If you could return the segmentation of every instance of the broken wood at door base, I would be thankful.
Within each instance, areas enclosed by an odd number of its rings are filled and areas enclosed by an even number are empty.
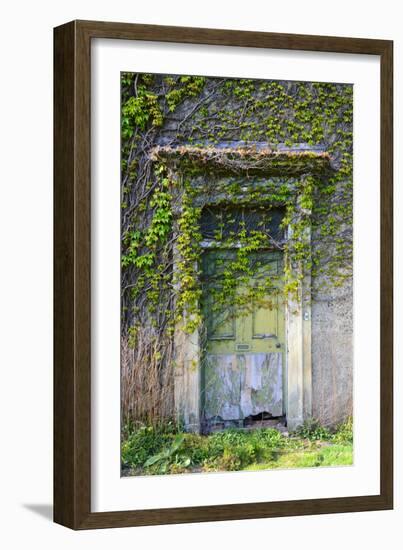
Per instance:
[[[266,411],[274,417],[280,417],[283,413],[282,378],[282,353],[260,354],[247,354],[211,355],[206,359],[204,397],[205,406],[203,412],[204,421],[219,417],[223,420],[241,420],[252,415],[257,415]]]

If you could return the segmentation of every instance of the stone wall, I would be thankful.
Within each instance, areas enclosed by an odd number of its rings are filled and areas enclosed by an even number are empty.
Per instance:
[[[313,416],[325,425],[335,425],[345,420],[347,416],[352,415],[353,398],[353,296],[352,281],[350,279],[343,287],[335,289],[331,294],[317,294],[312,304],[312,372],[313,394]]]

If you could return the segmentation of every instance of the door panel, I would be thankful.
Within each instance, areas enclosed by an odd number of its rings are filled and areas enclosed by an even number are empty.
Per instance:
[[[278,298],[277,296],[272,299],[272,308],[258,305],[252,310],[252,338],[257,339],[273,338],[278,336]]]
[[[206,359],[205,364],[205,414],[206,418],[210,419],[219,417],[223,420],[232,420],[240,418],[241,387],[240,372],[235,354],[219,355],[209,354]]]
[[[207,318],[207,332],[209,340],[235,340],[236,335],[235,332],[235,318],[233,308],[231,307],[222,308],[218,310],[215,309],[214,293],[210,292],[206,298],[207,311],[212,312]],[[215,286],[216,291],[220,289]]]
[[[243,418],[265,412],[270,412],[272,416],[280,416],[283,414],[282,377],[282,353],[265,353],[247,354],[238,356],[238,362],[241,374],[241,410]]]

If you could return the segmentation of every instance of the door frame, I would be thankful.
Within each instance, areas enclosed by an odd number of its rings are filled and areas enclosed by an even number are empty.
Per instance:
[[[306,420],[312,417],[312,365],[311,342],[311,270],[305,266],[303,272],[303,277],[299,288],[296,294],[289,294],[285,304],[285,348],[284,352],[286,376],[285,400],[284,400],[287,426],[289,430],[294,430]],[[201,433],[203,424],[201,399],[202,389],[202,374],[203,362],[199,329],[188,335],[183,329],[183,321],[176,324],[174,334],[174,396],[175,416],[186,431]],[[297,276],[301,271],[303,267],[284,256],[284,266],[287,261],[290,268]],[[184,176],[177,166],[170,176],[175,178],[179,187]],[[311,228],[309,224],[304,233],[305,244],[311,249]],[[292,230],[289,225],[286,230],[286,239],[290,239]],[[311,213],[305,210],[303,215],[310,220]],[[288,175],[285,179],[291,182],[296,179]],[[305,176],[300,176],[299,181],[303,180]]]

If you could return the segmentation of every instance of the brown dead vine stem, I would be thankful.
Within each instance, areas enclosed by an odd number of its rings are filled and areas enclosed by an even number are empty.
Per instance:
[[[255,145],[239,147],[216,147],[208,145],[206,146],[181,146],[177,147],[157,146],[151,150],[149,158],[155,162],[168,160],[172,162],[180,160],[182,168],[188,166],[210,170],[214,170],[216,175],[223,171],[227,174],[269,174],[274,175],[279,174],[284,175],[290,173],[297,175],[309,173],[322,175],[331,169],[331,157],[327,152],[319,151],[289,150],[274,150],[269,147],[259,147]]]
[[[160,368],[161,342],[155,341],[151,343],[149,339],[144,340],[144,334],[140,331],[135,348],[129,345],[127,337],[121,337],[121,404],[122,426],[134,420],[150,425],[155,425],[169,418],[172,413],[173,405],[173,379],[169,370]],[[166,362],[170,361],[172,357],[166,357]],[[168,347],[168,355],[171,348]]]

